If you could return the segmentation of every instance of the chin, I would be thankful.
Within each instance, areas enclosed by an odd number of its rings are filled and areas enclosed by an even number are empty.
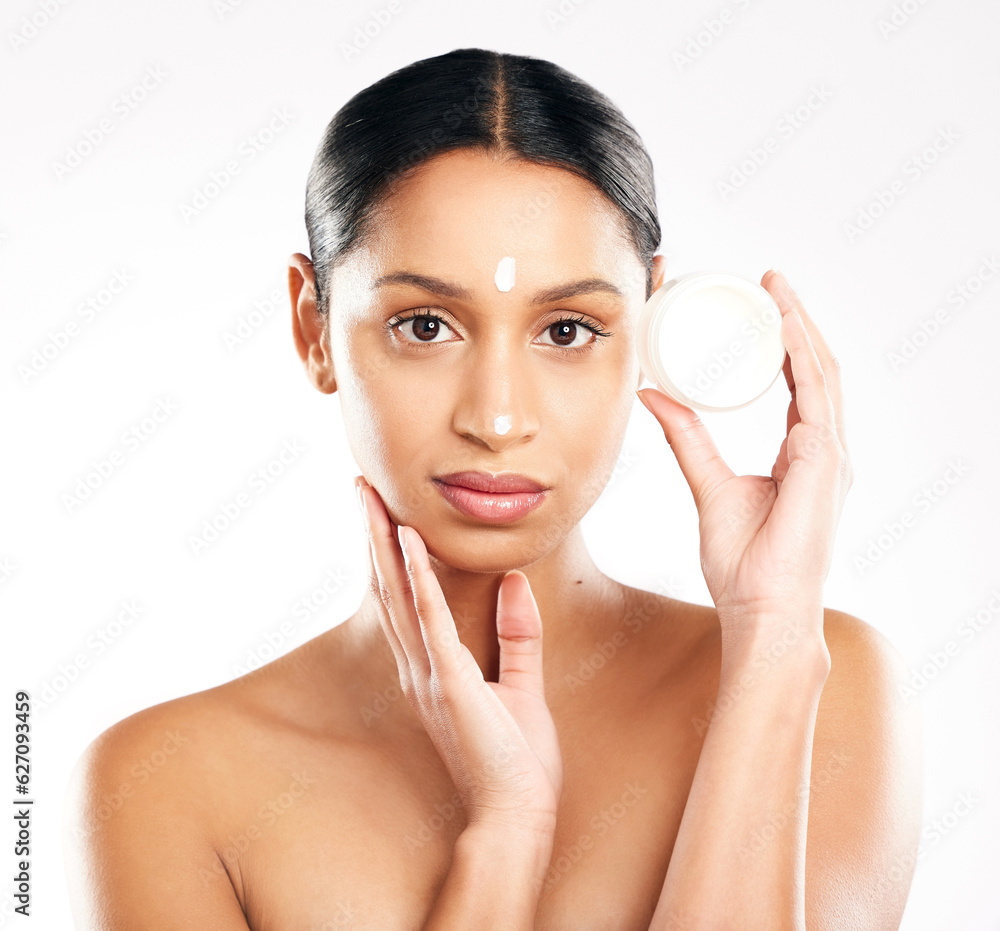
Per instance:
[[[544,532],[537,529],[528,530],[522,522],[506,525],[440,529],[433,532],[430,539],[421,534],[431,559],[457,571],[494,574],[525,568],[544,556],[552,549]]]

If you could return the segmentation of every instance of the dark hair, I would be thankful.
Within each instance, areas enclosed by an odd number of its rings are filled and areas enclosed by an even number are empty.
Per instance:
[[[652,162],[638,133],[609,98],[560,66],[546,60],[468,47],[418,61],[395,71],[354,95],[337,113],[326,128],[307,179],[305,219],[316,277],[318,311],[328,312],[328,279],[335,264],[362,243],[381,200],[414,168],[438,154],[460,148],[477,148],[489,153],[567,169],[591,182],[618,208],[646,272],[646,299],[652,292],[652,258],[660,242],[661,232],[656,209]]]

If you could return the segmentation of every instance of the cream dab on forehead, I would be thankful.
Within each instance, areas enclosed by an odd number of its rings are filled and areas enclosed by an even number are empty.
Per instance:
[[[497,289],[502,292],[509,292],[513,287],[515,283],[515,258],[507,256],[501,259],[498,263],[494,278]]]

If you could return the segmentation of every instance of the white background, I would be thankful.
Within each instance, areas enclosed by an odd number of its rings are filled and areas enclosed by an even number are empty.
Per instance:
[[[607,93],[638,128],[654,160],[665,253],[675,274],[705,268],[759,277],[772,264],[785,272],[841,361],[855,480],[841,523],[825,603],[863,618],[890,638],[916,673],[925,721],[925,833],[903,929],[1000,929],[998,755],[1000,567],[997,542],[997,278],[974,280],[985,259],[998,259],[1000,60],[996,52],[1000,7],[988,0],[877,2],[813,5],[784,0],[668,4],[594,0],[532,3],[478,4],[440,0],[401,0],[381,27],[372,17],[387,4],[192,0],[156,5],[107,0],[72,0],[47,18],[40,1],[6,3],[0,20],[3,156],[0,190],[2,504],[0,539],[4,701],[22,687],[34,694],[35,928],[70,926],[58,827],[69,770],[87,744],[106,727],[142,707],[224,682],[275,642],[282,653],[346,618],[361,600],[367,564],[338,400],[310,388],[291,343],[284,263],[292,251],[309,251],[301,214],[307,169],[326,123],[351,95],[398,67],[458,47],[476,46],[552,59]],[[704,603],[693,501],[653,417],[637,403],[618,473],[584,523],[601,568],[623,581]],[[783,435],[787,391],[781,378],[764,399],[741,411],[705,418],[733,468],[767,475]],[[188,538],[240,492],[251,492],[253,504],[210,548],[195,556]],[[252,494],[247,477],[276,457],[286,441],[303,450],[263,494]],[[84,503],[69,507],[64,496],[116,449],[124,458]],[[299,621],[292,609],[331,573],[345,581],[322,609]],[[241,170],[191,219],[180,212],[232,158]],[[76,311],[119,272],[129,283],[89,324]],[[901,366],[890,359],[940,307],[951,315]],[[731,193],[719,187],[770,136],[779,144]],[[252,159],[242,154],[282,108],[288,121]],[[234,349],[224,339],[256,310],[252,334]],[[163,400],[177,409],[145,435],[142,423]],[[913,500],[937,480],[945,493],[924,511]],[[959,626],[979,610],[990,623],[969,640]],[[122,603],[135,600],[138,619],[115,627]],[[88,153],[86,143],[104,118],[113,126]],[[962,306],[948,302],[960,285],[979,292]],[[907,511],[915,517],[896,540],[888,531]],[[133,451],[120,438],[135,426],[144,439]],[[954,814],[962,792],[978,800],[969,813]],[[62,350],[53,343],[72,321],[79,327]],[[876,197],[896,183],[895,200],[881,208]],[[13,867],[6,836],[0,876]],[[120,117],[122,94],[138,104]],[[84,157],[64,172],[70,149]]]

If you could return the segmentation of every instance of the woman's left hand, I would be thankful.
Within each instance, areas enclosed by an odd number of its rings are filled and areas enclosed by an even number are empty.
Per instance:
[[[787,435],[782,442],[769,477],[757,475],[736,476],[721,457],[705,425],[694,411],[655,389],[643,389],[638,396],[658,420],[692,492],[699,515],[701,567],[726,634],[748,616],[787,619],[805,611],[822,622],[822,590],[831,562],[834,536],[846,495],[854,479],[844,439],[839,368],[834,356],[781,273],[769,269],[760,283],[775,299],[782,313],[781,334],[787,353],[783,369],[791,395],[787,417]]]

